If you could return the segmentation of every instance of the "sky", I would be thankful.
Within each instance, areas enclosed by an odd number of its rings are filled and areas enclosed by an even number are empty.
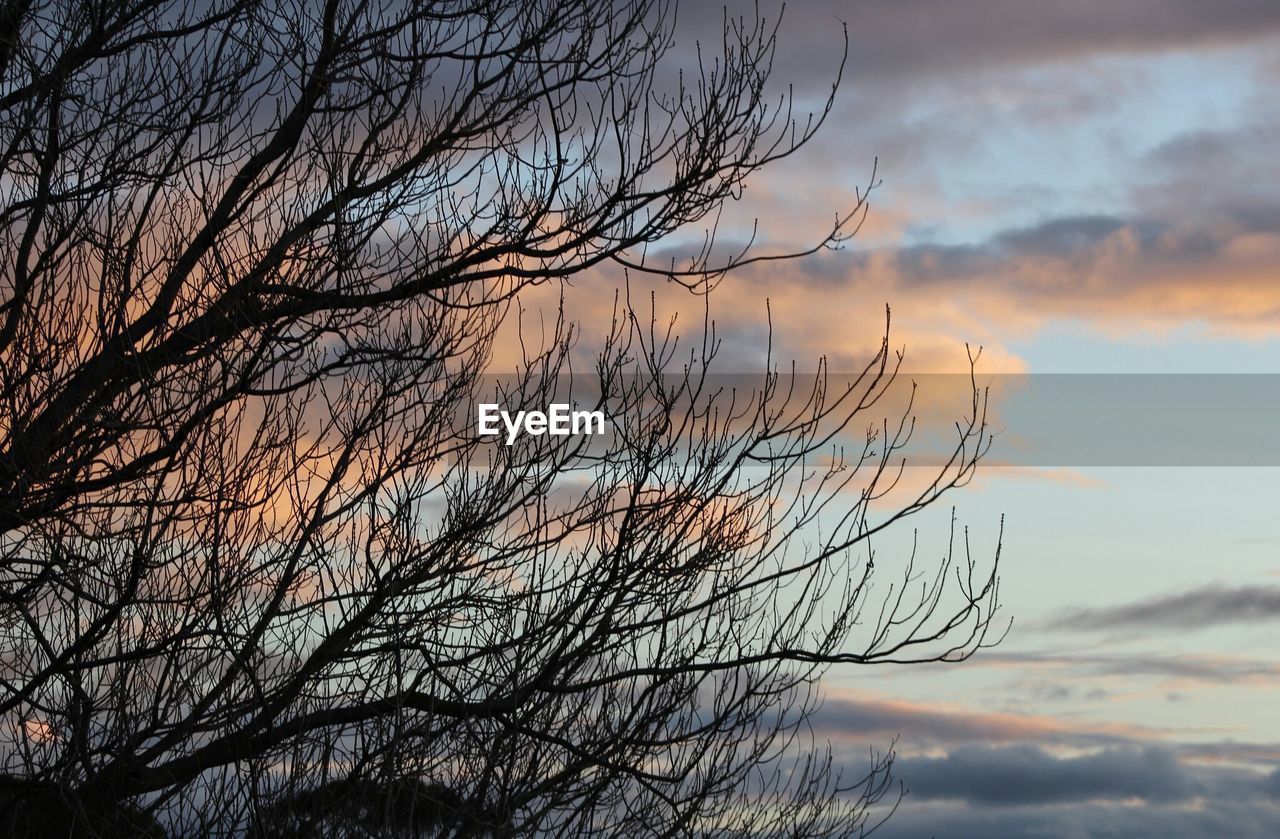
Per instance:
[[[794,193],[842,169],[853,185],[874,156],[884,185],[873,193],[871,216],[830,294],[892,308],[902,344],[942,356],[966,341],[983,344],[992,372],[1142,374],[1280,372],[1280,159],[1270,150],[1280,145],[1280,4],[1240,2],[908,3],[798,3],[787,8],[790,31],[820,55],[824,20],[846,20],[852,45],[848,74],[817,160],[791,160]],[[1273,467],[1184,466],[1172,452],[1168,463],[1142,467],[1056,463],[1016,470],[993,468],[950,500],[977,539],[991,543],[994,520],[1004,514],[1002,599],[1013,624],[1003,644],[956,666],[832,673],[822,727],[853,752],[897,735],[897,775],[910,791],[884,836],[1280,836],[1280,549],[1280,473]],[[1230,409],[1207,416],[1200,445],[1232,433]],[[945,508],[916,523],[923,539],[941,534]],[[1080,421],[1081,439],[1131,432]],[[821,73],[820,62],[797,55],[785,70]]]
[[[993,554],[1003,515],[1001,600],[1012,623],[1003,643],[960,664],[833,669],[816,726],[853,772],[870,746],[896,745],[896,773],[909,793],[882,833],[887,837],[1280,836],[1280,498],[1280,446],[1262,438],[1256,464],[1212,453],[1232,444],[1242,412],[1267,431],[1249,394],[1276,385],[1267,375],[1231,380],[1225,374],[1280,374],[1280,67],[1280,4],[1270,0],[1124,0],[1030,3],[1019,0],[800,0],[786,6],[773,77],[809,104],[821,102],[840,60],[846,24],[850,51],[834,109],[812,145],[757,174],[726,214],[726,231],[759,221],[761,247],[784,249],[808,243],[876,177],[868,219],[845,248],[792,263],[756,265],[726,278],[709,301],[731,367],[758,364],[767,302],[777,356],[829,360],[832,370],[854,370],[880,340],[886,304],[892,310],[892,344],[906,348],[908,371],[955,372],[966,368],[966,345],[982,346],[981,374],[1128,374],[1125,384],[1170,374],[1204,374],[1227,383],[1213,399],[1193,379],[1162,379],[1174,402],[1105,420],[1104,390],[1082,396],[1066,427],[1099,454],[1029,457],[1012,468],[999,439],[974,481],[878,545],[881,556],[906,547],[915,526],[924,550],[940,554],[952,508],[970,532],[976,554]],[[722,13],[715,4],[686,4],[680,11],[676,51],[715,34]],[[1141,466],[1124,461],[1124,448],[1176,414],[1184,420],[1172,442]],[[1023,412],[995,405],[1004,440],[1036,432]],[[762,0],[759,13],[772,18],[780,8]]]
[[[893,572],[915,548],[924,561],[945,556],[954,517],[979,562],[1000,555],[1003,639],[962,662],[831,668],[812,729],[833,747],[837,766],[857,778],[871,749],[892,750],[906,796],[879,834],[888,837],[1280,837],[1280,433],[1272,419],[1280,408],[1280,94],[1280,0],[815,0],[686,1],[679,9],[669,67],[692,64],[697,46],[717,47],[725,15],[781,19],[770,85],[775,96],[793,95],[798,113],[823,106],[838,71],[842,73],[831,111],[812,143],[755,173],[718,221],[721,251],[754,237],[755,253],[803,252],[869,194],[866,216],[852,240],[800,259],[754,263],[725,277],[704,302],[721,342],[717,373],[754,373],[768,360],[856,373],[880,346],[888,308],[891,346],[905,351],[904,377],[922,384],[915,410],[945,427],[965,408],[953,384],[977,354],[977,379],[993,386],[993,446],[970,483],[875,539],[877,567]],[[565,301],[581,329],[579,348],[598,348],[610,326],[615,287],[605,276],[578,283]],[[677,285],[657,286],[654,305],[697,332],[704,301]],[[550,284],[521,295],[520,306],[554,313],[564,289]],[[697,225],[661,245],[676,253],[703,240]]]

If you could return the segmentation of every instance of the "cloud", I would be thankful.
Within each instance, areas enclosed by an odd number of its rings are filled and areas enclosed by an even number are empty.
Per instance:
[[[873,194],[869,224],[848,248],[789,263],[767,262],[729,276],[711,302],[721,344],[721,370],[758,370],[767,345],[765,299],[772,304],[774,358],[809,365],[824,355],[836,371],[858,370],[880,339],[885,303],[894,307],[894,346],[906,345],[912,370],[962,370],[965,341],[986,346],[984,370],[1018,372],[1023,363],[1008,346],[1058,318],[1076,319],[1113,331],[1164,330],[1191,321],[1207,323],[1213,332],[1280,333],[1280,298],[1275,289],[1275,266],[1280,263],[1280,202],[1273,193],[1276,129],[1267,113],[1250,113],[1250,125],[1147,132],[1124,129],[1120,141],[1095,154],[1108,160],[1075,177],[1044,165],[1010,188],[1006,155],[1033,140],[1048,160],[1079,136],[1081,126],[1153,118],[1140,104],[1172,95],[1140,72],[1081,74],[1064,63],[1048,74],[1000,69],[1002,61],[1036,61],[1099,51],[1177,48],[1250,39],[1280,31],[1280,5],[1268,2],[1184,3],[1156,1],[1039,5],[1004,0],[948,4],[907,0],[891,3],[818,3],[789,7],[780,49],[796,52],[794,66],[781,62],[774,74],[804,90],[825,92],[832,68],[823,60],[834,16],[849,18],[854,39],[847,93],[813,146],[752,176],[741,201],[729,201],[719,227],[722,252],[756,234],[759,254],[809,247],[827,231],[834,213],[854,206],[854,189],[864,187],[872,156],[880,153],[885,186]],[[890,96],[881,75],[938,71],[943,82],[962,70],[983,75],[975,101],[956,105],[953,89]],[[618,273],[606,270],[578,285],[569,297],[570,315],[584,324],[583,346],[592,343],[591,324],[606,324]],[[1079,94],[1091,99],[1066,132],[1039,124],[1033,114]],[[659,309],[683,311],[685,331],[701,324],[701,303],[674,286],[658,289]],[[686,4],[680,11],[681,44],[695,31],[719,29],[720,8]],[[702,225],[694,225],[685,247],[669,241],[651,258],[686,257],[702,243]],[[1100,191],[1098,177],[1114,181]],[[1110,85],[1129,86],[1116,96]]]
[[[1097,687],[1088,689],[1065,680],[1032,679],[1015,686],[1025,691],[1026,699],[1036,707],[1046,703],[1077,702],[1105,702],[1113,696],[1113,692]]]
[[[1211,585],[1193,591],[1159,596],[1116,606],[1080,609],[1069,612],[1048,622],[1046,628],[1059,630],[1090,631],[1128,629],[1172,629],[1183,631],[1200,629],[1229,624],[1266,622],[1280,620],[1280,587],[1254,585],[1234,587]]]
[[[1059,670],[1077,677],[1085,675],[1118,676],[1130,679],[1139,676],[1148,676],[1188,683],[1230,684],[1273,680],[1280,676],[1280,665],[1272,661],[1228,656],[1156,653],[1082,653],[991,650],[965,663],[966,667],[1031,668]]]
[[[1280,298],[1275,285],[1275,267],[1280,261],[1280,202],[1205,209],[1202,218],[1178,219],[1138,215],[1125,218],[1103,215],[1066,216],[1003,230],[975,244],[918,244],[863,252],[848,264],[843,297],[877,296],[894,301],[896,313],[913,326],[929,314],[935,321],[949,317],[951,332],[971,324],[1000,324],[1005,336],[1036,331],[1047,319],[1067,317],[1127,330],[1200,321],[1225,329],[1257,329],[1272,333],[1280,329]]]
[[[832,694],[812,717],[813,724],[823,735],[842,742],[889,741],[901,734],[914,749],[972,743],[1007,744],[1030,741],[1078,748],[1122,744],[1159,738],[1167,733],[1160,730],[1115,724],[1092,725],[1040,715],[1014,713],[980,712],[958,708],[860,696],[851,697]]]
[[[840,20],[848,24],[851,40],[848,73],[854,79],[914,76],[1080,57],[1091,54],[1187,48],[1253,40],[1280,29],[1280,8],[1268,0],[1220,0],[1211,4],[1189,0],[1128,0],[1121,2],[1026,3],[1022,0],[973,0],[963,3],[928,0],[822,0],[787,6],[784,22],[780,73],[788,78],[812,76],[814,60],[793,42],[832,29]],[[681,31],[689,38],[709,39],[719,29],[723,12],[719,4],[686,4],[680,8]],[[752,3],[732,3],[727,10],[731,16],[754,14]],[[780,3],[760,3],[761,15],[776,20]]]
[[[906,346],[908,370],[957,373],[966,369],[965,342],[985,347],[980,372],[1022,372],[1026,365],[1007,348],[1010,341],[1034,333],[1054,318],[1071,318],[1112,330],[1163,329],[1190,322],[1203,322],[1213,330],[1243,334],[1280,332],[1280,297],[1275,284],[1275,266],[1280,263],[1280,200],[1233,201],[1201,191],[1196,210],[1062,215],[1002,229],[973,244],[921,243],[821,253],[797,262],[753,264],[731,275],[711,297],[710,316],[716,323],[724,371],[758,370],[771,343],[775,360],[798,359],[803,369],[825,356],[833,372],[860,370],[882,339],[885,303],[893,307],[893,347]],[[701,303],[679,287],[657,288],[660,313],[682,310],[684,325],[701,326]],[[613,289],[607,283],[586,323],[607,324]],[[585,284],[570,296],[574,316],[579,318],[589,296]],[[770,343],[765,324],[767,310],[775,327]]]
[[[1156,282],[1179,275],[1170,270],[1189,261],[1202,263],[1230,258],[1232,249],[1242,237],[1273,233],[1280,218],[1280,204],[1212,208],[1182,222],[1149,216],[1121,217],[1105,215],[1082,215],[1051,218],[1029,226],[1006,229],[975,245],[915,245],[886,253],[901,283],[909,287],[978,280],[1007,283],[1015,290],[1042,297],[1070,294],[1125,291],[1124,279]],[[1122,277],[1118,271],[1105,286],[1093,282],[1099,270],[1110,266],[1135,270],[1140,263],[1149,266],[1144,272],[1131,271]],[[1058,272],[1045,271],[1056,266],[1073,270]]]
[[[1280,745],[1227,741],[1182,743],[1169,731],[1127,726],[1092,726],[1077,719],[1010,713],[975,712],[955,707],[834,694],[813,719],[817,736],[831,738],[841,763],[851,775],[863,767],[862,747],[867,741],[883,743],[900,733],[893,773],[907,788],[906,799],[878,836],[1124,837],[1128,839],[1230,836],[1257,837],[1280,835]],[[845,750],[852,742],[860,745],[857,751]]]
[[[911,795],[876,836],[891,839],[918,839],[922,837],[999,837],[1003,839],[1118,839],[1209,839],[1228,836],[1238,839],[1270,839],[1280,834],[1280,810],[1273,802],[1260,798],[1243,801],[1178,801],[1134,806],[1128,802],[1092,802],[1020,807],[973,807],[966,803],[938,800],[931,802],[913,801]]]
[[[879,836],[1145,837],[1280,836],[1280,745],[1226,741],[1179,742],[1170,731],[1131,726],[1091,725],[1078,719],[1026,714],[977,712],[954,706],[887,700],[868,695],[833,693],[813,720],[816,735],[830,739],[843,766],[852,774],[863,767],[862,746],[898,737],[894,774],[909,790],[906,799]]]
[[[1280,139],[1280,127],[1275,124],[1275,115],[1260,114],[1254,120],[1228,128],[1204,128],[1181,133],[1167,139],[1145,153],[1138,162],[1143,167],[1154,168],[1160,177],[1153,185],[1157,191],[1151,194],[1159,198],[1161,183],[1192,181],[1207,186],[1219,182],[1219,189],[1209,191],[1210,196],[1220,196],[1239,202],[1243,198],[1264,198],[1274,193],[1256,179],[1260,170],[1273,174],[1277,171],[1277,162],[1267,153]],[[1198,205],[1193,205],[1191,209],[1198,213]]]
[[[829,88],[835,19],[848,20],[853,41],[846,81],[830,123],[803,152],[753,175],[742,201],[730,202],[721,233],[748,234],[755,216],[765,252],[812,244],[837,210],[848,209],[874,155],[880,154],[885,186],[874,194],[870,227],[843,253],[824,253],[795,264],[768,263],[730,277],[715,307],[727,357],[759,362],[765,296],[774,303],[775,345],[783,359],[826,357],[850,369],[877,337],[883,304],[894,306],[895,327],[914,357],[953,368],[966,340],[988,347],[988,363],[1019,364],[1007,346],[1057,318],[1079,319],[1109,330],[1163,330],[1190,321],[1207,322],[1214,331],[1280,333],[1280,299],[1273,284],[1280,257],[1280,202],[1274,196],[1275,115],[1263,110],[1242,112],[1247,125],[1207,124],[1187,132],[1184,114],[1162,112],[1165,99],[1183,101],[1182,78],[1144,58],[1155,51],[1253,43],[1280,32],[1280,5],[1266,0],[1228,0],[1218,4],[1168,0],[1034,4],[1011,0],[951,4],[928,0],[823,0],[787,7],[774,77],[818,96]],[[680,11],[679,50],[718,31],[723,11],[716,5],[686,4]],[[1080,66],[1079,57],[1139,54],[1125,65]],[[906,91],[892,80],[933,78],[938,83]],[[732,5],[728,13],[752,15],[753,5]],[[773,18],[778,7],[765,2],[760,13]],[[1224,112],[1240,91],[1224,91]],[[1202,72],[1216,80],[1211,58]]]
[[[1081,756],[1057,757],[1038,745],[1024,743],[1004,746],[975,745],[956,748],[943,757],[901,757],[896,768],[901,777],[909,781],[911,792],[922,798],[947,798],[1000,806],[1062,802],[1140,799],[1150,801],[1184,799],[1203,794],[1207,789],[1167,746],[1120,746]]]
[[[1013,62],[1034,62],[1101,52],[1164,49],[1253,39],[1280,29],[1280,8],[1268,0],[1229,0],[1204,4],[1191,0],[1139,0],[1036,4],[1015,0],[988,0],[961,4],[932,0],[864,1],[831,5],[844,11],[852,32],[852,75],[914,74]],[[817,17],[820,9],[808,6],[807,14]]]

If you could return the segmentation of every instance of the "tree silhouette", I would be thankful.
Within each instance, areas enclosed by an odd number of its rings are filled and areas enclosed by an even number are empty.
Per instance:
[[[922,577],[909,559],[872,565],[869,539],[968,479],[987,439],[978,388],[948,463],[908,502],[876,515],[911,424],[886,425],[840,456],[898,369],[887,340],[858,377],[780,375],[774,362],[751,390],[722,387],[708,369],[718,347],[710,327],[690,346],[621,299],[590,373],[574,372],[575,328],[564,314],[506,377],[487,378],[496,336],[523,288],[612,269],[704,287],[761,256],[750,247],[713,259],[713,234],[685,260],[654,259],[647,247],[712,217],[754,171],[802,147],[831,106],[804,117],[767,91],[776,25],[726,16],[720,48],[666,87],[676,11],[666,2],[501,2],[5,2],[0,10],[0,300],[0,825],[8,835],[229,835],[350,836],[708,832],[807,835],[856,833],[893,791],[889,755],[873,755],[857,778],[844,775],[806,727],[823,669],[833,664],[962,658],[983,644],[996,604],[996,569],[949,556]],[[526,436],[510,446],[475,433],[473,405],[545,406],[553,397],[608,405],[612,433],[600,438]],[[814,246],[831,247],[855,231],[866,205],[863,197]]]

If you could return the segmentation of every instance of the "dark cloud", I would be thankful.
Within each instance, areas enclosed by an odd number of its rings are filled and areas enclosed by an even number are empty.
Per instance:
[[[1190,804],[1181,801],[1135,806],[1123,803],[1078,803],[1038,806],[993,808],[943,801],[928,803],[908,798],[876,836],[880,839],[900,839],[976,837],[998,837],[1002,839],[1196,839],[1218,839],[1229,836],[1238,839],[1272,839],[1280,834],[1280,808],[1265,800],[1223,802],[1212,800]]]
[[[1136,677],[1143,676],[1223,684],[1280,677],[1280,665],[1272,661],[1225,656],[1183,655],[1159,653],[1100,654],[1082,653],[1008,652],[994,649],[968,662],[965,666],[1030,667],[1056,668],[1076,677],[1087,675]]]
[[[992,240],[994,244],[1016,254],[1043,256],[1069,257],[1083,249],[1093,248],[1127,226],[1124,221],[1116,217],[1103,215],[1084,215],[1053,219],[1034,226],[1008,230],[999,234]]]
[[[1077,757],[1057,757],[1037,745],[1023,743],[1005,746],[974,745],[957,748],[941,758],[917,757],[900,758],[896,766],[897,774],[907,783],[912,794],[924,798],[962,799],[973,803],[1003,806],[1075,801],[1128,800],[1167,801],[1203,795],[1207,787],[1179,761],[1175,752],[1165,747],[1116,747]]]
[[[922,244],[898,249],[893,255],[897,270],[902,279],[909,284],[921,284],[991,275],[1003,267],[997,247],[976,245],[946,245]]]
[[[1162,629],[1193,630],[1228,624],[1251,623],[1280,620],[1280,586],[1245,586],[1230,588],[1212,584],[1189,592],[1159,596],[1116,606],[1080,609],[1069,612],[1047,623],[1047,628],[1086,631],[1130,629]]]
[[[1015,311],[1045,315],[1064,313],[1098,319],[1135,314],[1146,317],[1207,318],[1226,317],[1267,323],[1280,315],[1280,300],[1266,262],[1280,226],[1280,202],[1274,195],[1218,204],[1202,191],[1199,205],[1166,206],[1167,217],[1140,214],[1126,218],[1102,214],[1065,216],[1000,231],[976,244],[922,244],[880,250],[869,258],[904,292],[983,293],[969,300],[1002,301]],[[1218,292],[1207,294],[1208,283],[1216,284]]]
[[[1267,158],[1258,156],[1258,152],[1275,146],[1280,140],[1280,130],[1275,125],[1244,125],[1228,130],[1200,130],[1175,136],[1151,149],[1144,157],[1144,163],[1176,171],[1192,170],[1201,172],[1211,170],[1220,171],[1238,166],[1256,167],[1261,161],[1265,166]]]
[[[1105,52],[1131,52],[1193,47],[1257,39],[1280,29],[1280,6],[1270,0],[1132,0],[1029,3],[1024,0],[973,0],[961,4],[950,0],[821,0],[786,6],[784,35],[815,37],[818,32],[830,32],[843,21],[850,27],[849,70],[853,79],[933,73],[1059,59]],[[690,36],[708,39],[721,25],[723,4],[684,4],[680,9],[681,30]],[[813,56],[783,39],[783,72],[790,76],[813,67]],[[736,0],[728,6],[731,15],[752,15],[756,4]],[[776,20],[780,3],[760,3],[761,15]]]
[[[1147,174],[1149,178],[1136,178],[1132,196],[1137,213],[1177,219],[1186,225],[1244,233],[1273,233],[1280,229],[1280,203],[1276,199],[1274,184],[1280,176],[1280,160],[1273,151],[1280,142],[1280,125],[1275,114],[1257,114],[1250,123],[1224,129],[1203,129],[1174,136],[1155,147],[1135,161],[1135,171]]]
[[[1242,206],[1219,212],[1212,231],[1193,226],[1182,228],[1169,221],[1146,217],[1128,219],[1106,214],[1073,215],[1047,219],[1039,223],[1005,229],[976,244],[919,244],[878,251],[879,256],[887,258],[902,282],[910,286],[962,280],[1001,281],[1027,260],[1051,260],[1083,267],[1096,260],[1112,238],[1123,235],[1139,250],[1135,257],[1168,261],[1215,258],[1239,235],[1276,230],[1280,217],[1280,203],[1263,206]],[[787,282],[817,289],[828,289],[848,284],[871,267],[878,253],[870,250],[846,252],[822,252],[793,265]],[[740,271],[734,279],[763,285],[776,277],[777,267],[769,262]]]
[[[863,0],[852,3],[831,4],[830,13],[849,20],[853,41],[852,70],[855,76],[949,70],[996,63],[1038,61],[1098,52],[1162,49],[1255,38],[1280,29],[1280,6],[1270,0],[1221,0],[1212,4],[1190,0],[1084,0],[1068,3],[1028,3],[1023,0],[986,0],[958,3],[941,0]],[[807,6],[805,13],[816,16],[818,9]]]
[[[1123,219],[1106,215],[1084,215],[1053,218],[1034,225],[1006,229],[975,245],[916,245],[895,250],[891,256],[902,281],[910,286],[962,280],[1006,281],[1026,260],[1050,260],[1081,269],[1079,273],[1060,274],[1060,281],[1046,282],[1039,272],[1034,283],[1021,283],[1023,290],[1044,293],[1063,292],[1086,278],[1083,270],[1099,261],[1107,244],[1123,234],[1129,247],[1135,248],[1132,259],[1169,264],[1211,260],[1221,255],[1240,235],[1275,230],[1267,224],[1280,214],[1280,205],[1266,207],[1257,206],[1219,213],[1218,225],[1208,223],[1182,226],[1156,218]]]
[[[906,801],[884,835],[894,836],[1018,836],[1158,837],[1280,836],[1280,771],[1263,772],[1188,761],[1185,751],[1175,746],[1131,744],[1078,755],[1059,755],[1032,743],[997,746],[979,745],[959,747],[940,757],[901,757],[894,770],[909,790]]]
[[[826,95],[838,69],[842,47],[841,25],[848,26],[849,47],[843,96],[858,95],[861,113],[879,106],[906,82],[994,72],[1007,74],[1009,67],[1119,53],[1140,53],[1253,41],[1280,31],[1280,5],[1270,0],[1136,0],[1029,3],[1024,0],[809,0],[785,5],[772,75],[782,84],[794,84],[802,100],[815,102]],[[758,14],[772,26],[782,12],[780,0],[734,0],[728,3],[683,3],[679,8],[674,62],[691,68],[696,60],[695,44],[713,52],[720,46],[726,5],[729,18],[751,20]],[[1044,118],[1094,111],[1110,97],[1097,94],[1117,81],[1098,74],[1075,90],[1059,89],[1034,97],[1034,108]]]
[[[861,744],[899,734],[894,774],[909,790],[904,803],[879,836],[1110,837],[1145,837],[1280,836],[1280,745],[1229,741],[1184,743],[1163,740],[1158,732],[1137,729],[1098,733],[1066,720],[1008,714],[950,712],[897,701],[829,700],[814,720],[816,733],[837,743],[837,756],[851,775],[865,768]],[[859,741],[859,750],[843,754],[838,744]]]
[[[941,758],[901,758],[894,769],[910,790],[905,803],[884,831],[885,836],[1114,837],[1256,837],[1280,835],[1280,775],[1186,763],[1175,750],[1163,746],[1119,747],[1079,756],[1058,756],[1031,744],[1000,747],[975,746],[955,750]]]

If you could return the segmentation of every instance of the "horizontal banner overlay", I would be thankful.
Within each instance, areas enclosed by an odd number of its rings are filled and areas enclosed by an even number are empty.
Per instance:
[[[1003,374],[871,373],[701,374],[642,375],[632,371],[538,377],[478,375],[469,406],[459,405],[458,427],[496,445],[517,445],[529,436],[593,436],[585,448],[598,453],[642,427],[653,429],[655,416],[666,415],[699,423],[714,422],[744,433],[763,415],[775,422],[798,422],[820,410],[819,426],[847,456],[863,449],[883,454],[885,440],[896,440],[891,458],[912,467],[944,464],[972,419],[985,424],[990,446],[981,462],[987,466],[1280,466],[1280,374]],[[767,405],[762,414],[748,406]]]

